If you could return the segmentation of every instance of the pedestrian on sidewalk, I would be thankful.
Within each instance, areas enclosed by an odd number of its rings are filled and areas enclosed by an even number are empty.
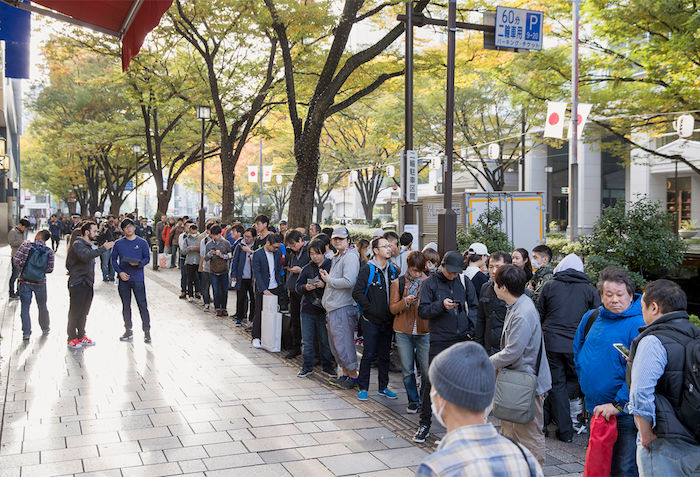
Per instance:
[[[60,243],[62,231],[62,223],[60,219],[54,213],[49,220],[49,231],[51,235],[51,247],[54,252],[57,251]]]
[[[204,259],[209,262],[210,270],[209,276],[213,291],[214,305],[216,312],[216,316],[228,316],[227,307],[229,276],[228,269],[228,261],[232,258],[231,247],[230,243],[222,236],[222,229],[220,225],[216,224],[210,228],[210,236],[211,240],[206,245]]]
[[[252,342],[254,348],[261,348],[261,336],[263,297],[264,295],[280,297],[285,292],[282,282],[281,246],[282,238],[279,234],[268,233],[264,245],[253,253],[251,266],[254,278],[256,308],[255,313],[252,332]]]
[[[252,248],[254,245],[256,233],[255,227],[251,227],[244,231],[242,241],[239,241],[233,253],[231,272],[231,284],[236,292],[236,326],[241,326],[248,310],[248,323],[252,325],[255,314],[255,297],[254,293],[251,261],[253,252]]]
[[[257,250],[261,248],[265,245],[267,236],[271,233],[269,229],[269,225],[270,219],[265,215],[261,214],[256,216],[254,220],[254,226],[256,230],[257,234],[254,245],[253,250]]]
[[[13,259],[14,264],[19,270],[19,294],[21,302],[21,315],[23,335],[23,340],[29,340],[31,333],[30,307],[33,293],[36,298],[39,314],[39,324],[44,335],[48,334],[50,330],[50,320],[47,304],[46,273],[52,273],[54,266],[54,251],[45,244],[51,235],[48,230],[40,230],[36,235],[33,243],[28,241],[24,242],[18,249]]]
[[[420,393],[418,389],[414,363],[417,363],[421,376],[421,387],[427,380],[427,374],[429,359],[429,322],[418,317],[418,306],[421,287],[428,276],[424,273],[426,260],[422,252],[418,251],[410,251],[406,257],[406,272],[391,284],[390,291],[390,310],[395,316],[393,323],[393,328],[396,333],[396,342],[401,364],[403,380],[408,399],[407,412],[411,414],[417,413],[420,407]]]
[[[214,223],[210,221],[205,224],[205,232],[200,234],[198,238],[199,242],[199,265],[198,269],[200,282],[200,290],[202,297],[205,311],[209,311],[212,299],[210,275],[211,271],[209,262],[204,259],[206,252],[206,246],[211,239],[210,235],[210,231]]]
[[[645,285],[641,303],[645,324],[639,336],[634,340],[630,349],[627,371],[627,381],[630,391],[629,411],[634,417],[639,433],[637,441],[636,460],[641,476],[690,476],[700,469],[700,446],[698,428],[700,417],[697,405],[687,398],[693,391],[693,376],[697,377],[698,350],[700,346],[700,330],[690,322],[687,310],[687,296],[677,283],[667,280],[658,280]]]
[[[29,220],[22,218],[15,227],[8,232],[8,242],[11,248],[11,266],[12,270],[9,282],[9,299],[15,299],[19,298],[19,294],[17,293],[15,285],[18,277],[19,277],[19,270],[16,266],[13,260],[19,248],[25,241],[25,234],[30,225]]]
[[[326,318],[326,313],[321,303],[325,286],[325,282],[320,278],[320,270],[330,271],[331,261],[324,256],[325,245],[322,241],[314,239],[307,246],[310,262],[304,266],[296,281],[296,291],[301,297],[301,304],[300,308],[301,318],[303,353],[303,365],[297,377],[305,377],[312,373],[315,356],[315,339],[318,343],[321,364],[325,373],[332,377],[337,377],[337,372],[332,363],[332,356],[328,340],[328,336],[325,324]]]
[[[106,242],[114,242],[116,239],[116,227],[112,224],[113,219],[110,215],[106,220],[96,219],[99,221],[98,230],[98,236],[96,242],[99,247]],[[111,258],[112,250],[107,250],[100,256],[102,276],[104,282],[115,281],[115,271],[113,267]]]
[[[189,225],[188,232],[182,236],[182,251],[185,255],[186,288],[187,298],[189,302],[193,301],[194,295],[197,288],[198,276],[197,277],[200,259],[200,246],[198,226],[193,223]]]
[[[163,214],[160,219],[160,220],[155,226],[155,236],[157,241],[158,249],[158,253],[165,253],[165,241],[163,237],[163,233],[167,225],[167,221],[168,219],[166,214]]]
[[[429,357],[429,363],[442,351],[459,342],[471,340],[474,335],[477,310],[477,298],[473,283],[463,275],[463,257],[458,251],[448,251],[443,258],[440,268],[426,280],[422,287],[419,301],[418,316],[429,321],[430,342]],[[430,384],[428,379],[422,387],[422,400],[419,427],[413,438],[414,442],[424,442],[430,434],[432,411],[431,412]]]
[[[285,239],[287,247],[293,252],[287,255],[287,260],[286,264],[287,274],[285,285],[289,296],[289,308],[291,319],[292,345],[287,355],[287,359],[292,359],[301,354],[301,343],[302,339],[301,320],[301,295],[296,292],[296,284],[303,267],[309,263],[310,259],[307,247],[307,242],[299,231],[293,230],[288,232]]]
[[[389,378],[390,356],[394,318],[389,306],[389,296],[391,283],[398,278],[399,273],[397,267],[390,261],[395,246],[382,236],[372,240],[371,244],[374,257],[368,263],[361,265],[352,295],[362,312],[361,318],[364,342],[363,352],[359,370],[358,381],[359,392],[357,396],[358,400],[364,401],[368,400],[368,395],[371,367],[371,363],[376,360],[378,371],[378,394],[389,399],[398,399],[397,395],[388,388]]]
[[[500,267],[494,277],[494,289],[498,297],[508,305],[508,309],[501,338],[501,350],[489,358],[497,371],[504,368],[536,376],[535,404],[534,420],[524,424],[501,420],[501,434],[527,447],[543,467],[545,462],[545,439],[543,431],[543,406],[546,393],[551,389],[552,381],[538,312],[533,301],[524,293],[527,281],[525,272],[517,266],[511,264]]]
[[[436,420],[447,429],[447,433],[434,453],[424,459],[416,472],[416,477],[432,477],[452,475],[487,477],[503,476],[516,477],[543,477],[543,470],[528,449],[497,433],[493,425],[485,422],[485,411],[493,399],[495,388],[494,368],[482,347],[475,343],[457,343],[441,353],[433,360],[429,372],[432,389],[431,395]]]
[[[144,342],[151,343],[150,326],[150,316],[147,305],[144,276],[144,268],[150,261],[150,252],[148,244],[145,240],[135,234],[136,226],[132,219],[126,218],[120,224],[125,236],[115,242],[112,255],[113,266],[119,277],[118,290],[122,303],[122,311],[125,329],[124,334],[120,337],[120,341],[129,341],[133,339],[132,324],[131,300],[132,292],[137,303],[142,323],[142,329],[144,333]]]
[[[114,246],[114,242],[106,242],[98,248],[94,243],[98,235],[97,225],[91,221],[86,221],[79,227],[80,235],[70,245],[65,264],[69,274],[68,282],[70,305],[68,315],[67,335],[69,348],[77,349],[86,346],[91,346],[96,343],[85,335],[85,327],[93,296],[95,258]]]
[[[544,425],[546,430],[551,418],[557,423],[557,439],[566,442],[572,442],[574,433],[582,428],[576,416],[578,412],[572,416],[572,407],[583,411],[580,389],[575,368],[573,350],[573,340],[582,317],[587,311],[600,307],[600,298],[596,289],[590,282],[590,278],[585,274],[582,260],[576,254],[568,254],[555,269],[553,279],[544,284],[536,305],[540,316],[548,360],[552,377],[552,389],[547,397],[545,405]],[[575,401],[575,405],[570,404],[570,400]]]
[[[480,292],[474,340],[483,346],[489,356],[493,355],[501,350],[500,340],[502,333],[503,325],[507,311],[507,306],[505,302],[498,298],[494,290],[494,282],[490,281],[487,283],[483,284]],[[497,251],[490,256],[488,269],[491,277],[494,277],[498,269],[504,265],[512,263],[511,255],[502,251]]]
[[[358,321],[357,309],[352,294],[358,276],[360,264],[359,256],[355,248],[350,245],[349,233],[346,227],[340,226],[332,230],[331,240],[336,251],[332,258],[330,271],[320,270],[319,274],[326,285],[322,300],[322,305],[327,313],[327,326],[330,348],[337,362],[342,368],[343,374],[337,378],[332,378],[329,383],[342,389],[352,389],[357,385],[358,371],[358,364],[354,336]]]
[[[533,275],[532,279],[528,283],[527,288],[531,293],[531,297],[534,302],[537,302],[539,295],[544,284],[553,278],[553,267],[551,263],[553,255],[551,248],[545,245],[540,245],[533,248],[532,259],[532,267],[536,270]]]

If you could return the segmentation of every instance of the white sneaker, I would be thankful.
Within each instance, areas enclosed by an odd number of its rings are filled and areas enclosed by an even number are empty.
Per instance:
[[[193,302],[193,298],[189,296],[187,298],[188,303],[189,302]]]
[[[211,310],[210,309],[210,304],[205,304],[204,306],[204,310],[207,311]]]
[[[255,348],[259,349],[262,347],[260,339],[256,339],[258,338],[252,340],[252,346]]]

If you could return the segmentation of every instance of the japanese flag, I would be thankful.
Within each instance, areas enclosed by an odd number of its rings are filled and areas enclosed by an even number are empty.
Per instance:
[[[577,115],[578,119],[577,132],[577,138],[582,138],[582,132],[588,116],[592,108],[592,104],[583,103],[579,103],[577,107]],[[571,139],[572,131],[573,118],[570,124],[568,135]]]
[[[544,131],[544,137],[561,138],[563,137],[564,119],[567,103],[563,102],[548,102],[547,116]]]
[[[273,174],[273,166],[263,166],[263,182],[271,182]]]
[[[259,170],[258,166],[248,166],[248,181],[252,183],[256,183],[259,182]]]

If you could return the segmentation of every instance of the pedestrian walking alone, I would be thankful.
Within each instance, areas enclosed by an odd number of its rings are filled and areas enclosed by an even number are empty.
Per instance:
[[[23,218],[19,220],[18,225],[8,232],[8,242],[11,248],[11,265],[12,269],[9,284],[9,298],[14,299],[19,298],[19,294],[16,291],[15,287],[17,279],[19,276],[19,270],[16,266],[13,259],[19,248],[25,241],[25,234],[30,225],[29,221]]]

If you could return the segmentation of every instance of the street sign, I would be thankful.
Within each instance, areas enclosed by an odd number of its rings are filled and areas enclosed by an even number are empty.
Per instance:
[[[134,189],[134,185],[133,180],[129,180],[126,185],[124,190],[128,192],[133,190]]]
[[[543,21],[544,17],[543,12],[509,7],[498,6],[496,12],[496,20],[495,45],[498,47],[503,47],[534,50],[541,50],[543,37]]]
[[[406,150],[406,165],[407,169],[406,174],[406,182],[407,186],[406,193],[406,202],[411,203],[416,203],[418,200],[418,153],[414,150]]]

